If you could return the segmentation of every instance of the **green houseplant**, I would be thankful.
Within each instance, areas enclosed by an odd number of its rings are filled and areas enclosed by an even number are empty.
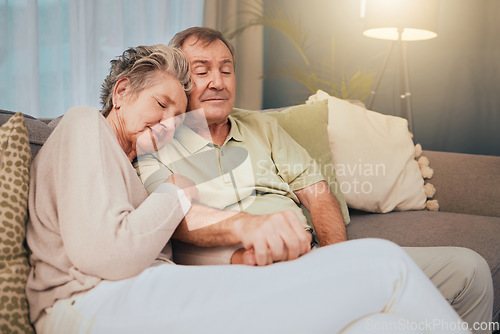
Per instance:
[[[278,7],[270,0],[265,4],[261,1],[245,2],[246,9],[240,12],[248,19],[239,23],[234,30],[227,32],[228,38],[234,38],[249,28],[255,26],[263,26],[277,31],[291,44],[301,60],[292,64],[285,64],[263,75],[267,76],[274,75],[290,77],[299,82],[313,95],[319,88],[329,94],[343,99],[364,100],[370,95],[370,90],[374,80],[374,73],[366,73],[358,69],[350,72],[337,68],[335,60],[335,37],[331,39],[332,50],[330,60],[318,60],[308,56],[308,43],[307,30],[298,16],[293,15],[286,10]]]

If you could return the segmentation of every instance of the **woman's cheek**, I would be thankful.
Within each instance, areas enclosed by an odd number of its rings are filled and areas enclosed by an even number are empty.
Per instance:
[[[138,156],[143,154],[150,153],[154,153],[156,144],[154,140],[154,136],[150,128],[147,128],[147,129],[138,135],[136,142],[136,148],[137,154]]]
[[[175,130],[175,124],[172,118],[168,120],[160,123],[152,127],[152,131],[156,142],[156,145],[158,149],[166,144],[173,138]]]

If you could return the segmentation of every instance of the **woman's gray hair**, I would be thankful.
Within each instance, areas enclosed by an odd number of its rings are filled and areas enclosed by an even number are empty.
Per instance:
[[[102,84],[101,93],[102,114],[107,117],[113,106],[113,101],[112,99],[114,87],[119,80],[126,77],[130,80],[131,89],[131,93],[135,95],[144,89],[153,85],[156,70],[163,71],[178,79],[187,94],[194,87],[190,77],[190,69],[188,60],[180,49],[171,47],[161,44],[149,46],[139,46],[125,50],[122,55],[111,61],[111,67],[108,75]]]

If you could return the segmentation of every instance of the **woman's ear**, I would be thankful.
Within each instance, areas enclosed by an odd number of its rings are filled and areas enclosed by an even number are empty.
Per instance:
[[[130,79],[126,77],[119,79],[116,83],[114,87],[113,94],[113,105],[118,109],[122,106],[123,102],[128,94],[129,94],[130,88]]]

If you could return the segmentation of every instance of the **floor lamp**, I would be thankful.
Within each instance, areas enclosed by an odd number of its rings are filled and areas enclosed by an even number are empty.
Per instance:
[[[361,15],[364,25],[363,35],[370,37],[380,39],[390,40],[391,42],[389,49],[383,64],[374,82],[367,104],[368,109],[372,109],[375,97],[388,62],[395,46],[397,46],[399,53],[399,62],[401,111],[401,115],[407,119],[410,132],[414,133],[413,116],[412,111],[410,85],[407,48],[407,42],[430,39],[437,37],[436,31],[438,11],[438,0],[361,0]]]

